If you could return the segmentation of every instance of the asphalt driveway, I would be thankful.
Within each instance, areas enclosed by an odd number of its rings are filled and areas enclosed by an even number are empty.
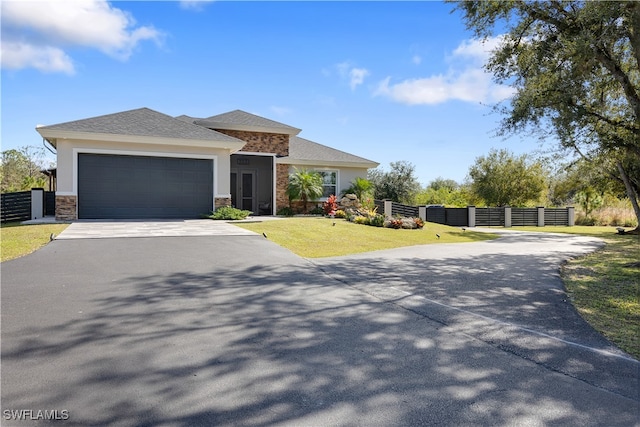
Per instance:
[[[42,425],[38,411],[59,411],[57,425],[169,426],[368,425],[637,425],[639,418],[638,380],[640,364],[616,349],[581,322],[564,297],[557,271],[561,259],[596,248],[598,241],[568,236],[527,235],[482,243],[417,247],[312,261],[301,258],[257,235],[227,235],[56,240],[30,256],[2,263],[2,425]],[[30,420],[15,421],[17,413]]]

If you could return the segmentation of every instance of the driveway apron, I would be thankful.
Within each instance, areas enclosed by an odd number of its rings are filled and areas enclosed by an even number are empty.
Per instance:
[[[591,331],[584,332],[571,316],[557,275],[558,263],[567,256],[593,250],[599,242],[528,236],[475,244],[423,246],[350,257],[313,260],[302,259],[257,234],[165,237],[57,239],[29,256],[2,263],[2,426],[47,425],[44,411],[59,417],[54,425],[161,426],[209,426],[334,425],[338,426],[471,425],[636,425],[638,421],[638,364]],[[535,312],[554,317],[547,322],[538,320]]]
[[[77,239],[155,237],[178,237],[201,236],[234,235],[251,235],[255,233],[235,226],[225,221],[215,221],[208,219],[201,219],[197,220],[85,220],[74,222],[67,227],[56,239]]]

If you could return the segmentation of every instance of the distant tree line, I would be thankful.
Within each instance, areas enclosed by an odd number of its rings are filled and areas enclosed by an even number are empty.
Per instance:
[[[46,168],[45,152],[44,148],[32,146],[25,146],[18,149],[14,149],[6,150],[1,153],[0,166],[0,189],[2,193],[21,191],[28,190],[32,188],[44,188],[47,183],[47,178],[41,171]]]

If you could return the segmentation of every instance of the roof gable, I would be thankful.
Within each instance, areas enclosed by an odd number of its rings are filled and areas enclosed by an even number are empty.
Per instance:
[[[228,142],[238,142],[238,139],[202,127],[147,108],[132,110],[100,116],[52,125],[37,127],[39,133],[49,133],[58,131],[94,134],[133,135],[132,136],[198,140]]]
[[[203,119],[198,119],[193,123],[212,129],[218,129],[275,133],[291,135],[297,135],[301,130],[297,128],[272,120],[259,116],[245,112],[240,109],[229,112],[213,116]]]

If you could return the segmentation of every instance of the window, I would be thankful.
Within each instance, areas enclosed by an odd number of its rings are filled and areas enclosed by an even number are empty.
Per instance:
[[[335,195],[338,196],[337,189],[337,171],[315,171],[322,176],[323,182],[323,198],[327,198],[331,195]]]

